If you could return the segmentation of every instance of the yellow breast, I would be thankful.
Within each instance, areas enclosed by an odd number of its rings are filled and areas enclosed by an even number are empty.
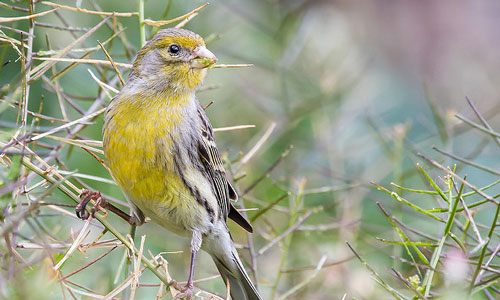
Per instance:
[[[173,158],[173,142],[177,137],[179,130],[175,129],[183,119],[182,113],[173,106],[165,107],[165,99],[135,99],[122,96],[113,100],[106,115],[103,138],[104,149],[109,167],[115,179],[130,199],[141,209],[155,211],[159,205],[164,206],[180,206],[184,204],[179,202],[179,198],[191,198],[190,194],[175,170]],[[183,105],[182,101],[177,101],[177,107]]]

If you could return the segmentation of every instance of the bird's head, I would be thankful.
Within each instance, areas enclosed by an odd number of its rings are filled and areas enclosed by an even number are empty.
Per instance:
[[[216,56],[206,48],[204,40],[198,35],[190,31],[182,29],[171,28],[160,30],[137,54],[129,80],[133,82],[138,81],[144,84],[147,84],[148,88],[156,90],[160,89],[182,93],[194,91],[195,88],[200,85],[206,75],[207,69],[217,62]]]

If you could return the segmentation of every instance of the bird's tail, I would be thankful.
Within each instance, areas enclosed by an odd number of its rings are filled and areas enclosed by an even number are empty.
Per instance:
[[[250,279],[244,268],[236,250],[233,245],[229,258],[227,255],[223,258],[213,253],[211,255],[226,285],[229,283],[230,294],[233,300],[262,300],[262,298]],[[233,264],[227,262],[227,258],[232,260]]]

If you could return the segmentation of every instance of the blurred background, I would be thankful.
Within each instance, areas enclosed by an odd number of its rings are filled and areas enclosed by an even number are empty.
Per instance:
[[[254,68],[212,69],[197,96],[203,105],[215,101],[206,111],[215,128],[251,124],[256,128],[218,132],[215,137],[246,208],[261,208],[247,211],[256,231],[249,245],[249,236],[231,222],[230,227],[246,263],[255,265],[259,288],[266,299],[390,299],[394,297],[353,254],[345,242],[350,243],[385,282],[411,299],[415,295],[393,274],[392,267],[406,278],[423,276],[408,261],[415,252],[402,247],[397,233],[377,206],[377,202],[409,227],[437,239],[442,236],[444,226],[402,204],[370,183],[374,182],[426,209],[447,206],[435,196],[396,189],[390,182],[416,189],[434,189],[415,165],[419,162],[439,186],[445,189],[444,172],[427,164],[417,153],[433,158],[446,167],[458,163],[456,172],[480,188],[499,179],[497,174],[464,164],[433,150],[433,146],[494,170],[500,169],[499,149],[493,138],[472,128],[457,118],[456,114],[480,122],[465,97],[469,97],[494,130],[500,128],[500,84],[500,2],[492,0],[456,1],[447,0],[433,1],[338,1],[276,0],[242,1],[214,0],[184,27],[205,37],[209,48],[223,64],[252,63]],[[110,100],[86,69],[90,69],[103,81],[120,89],[113,70],[82,63],[53,81],[50,77],[69,64],[60,62],[47,75],[31,84],[28,110],[59,119],[76,120],[101,96],[102,106]],[[23,263],[13,261],[4,240],[2,244],[2,280],[0,297],[15,299],[92,299],[89,295],[69,294],[50,267],[68,251],[65,247],[47,250],[25,249],[18,245],[17,252],[32,266],[16,273],[11,271],[23,267]],[[42,23],[75,27],[76,31],[60,30],[35,24],[33,52],[63,48],[101,21],[103,17],[61,9],[36,20]],[[85,222],[74,218],[72,208],[65,208],[67,215],[43,207],[37,214],[20,223],[14,245],[36,240],[41,236],[71,243]],[[65,145],[57,159],[80,180],[106,195],[125,202],[118,187],[110,183],[111,177],[96,159],[80,148]],[[136,16],[116,18],[120,24],[110,21],[76,48],[94,47],[120,29],[124,31],[106,47],[116,62],[130,63],[140,44],[138,20]],[[73,285],[73,289],[105,295],[126,277],[118,268],[125,250],[119,248],[70,279],[89,290]],[[3,103],[13,94],[9,87],[20,73],[19,56],[5,37],[21,38],[20,34],[2,25],[28,31],[28,20],[0,24],[0,81]],[[146,234],[145,248],[155,254],[188,249],[189,243],[154,224],[147,224],[137,229],[135,244]],[[146,0],[144,17],[154,20],[167,20],[184,14],[206,3],[201,1]],[[138,10],[137,0],[99,1],[56,1],[69,6],[111,12],[133,12]],[[450,283],[464,281],[473,271],[473,266],[465,264],[459,272],[443,262],[435,284],[435,294],[450,294]],[[80,247],[60,269],[65,276],[108,250]],[[171,276],[180,282],[187,278],[190,252],[165,254]],[[151,299],[158,294],[157,279],[146,269],[135,293],[136,299]],[[18,107],[1,107],[2,140],[6,143],[15,131]],[[495,205],[485,204],[474,212],[481,231],[485,236],[495,211]],[[5,225],[13,203],[29,200],[27,195],[9,189],[1,198]],[[101,140],[102,114],[77,135],[82,139]],[[197,262],[196,279],[218,274],[211,260],[205,253]],[[223,295],[225,287],[219,278],[199,284],[201,288]],[[496,281],[491,280],[492,287],[474,294],[475,299],[494,299],[498,297]],[[56,84],[78,108],[66,104],[67,111],[61,112],[60,97],[53,91]],[[56,191],[44,201],[73,204],[69,198]],[[128,231],[128,224],[110,214],[109,221],[125,235]],[[25,12],[8,9],[2,4],[0,10],[1,17],[23,16]],[[267,250],[266,246],[294,225],[294,232]],[[102,229],[94,225],[85,240],[88,244],[98,237]],[[9,184],[9,169],[4,163],[1,168],[3,189]],[[420,250],[430,261],[435,245],[423,245]],[[442,257],[448,258],[460,247],[447,245]],[[51,128],[61,125],[42,119],[38,128]],[[249,249],[266,251],[255,260],[251,258]],[[7,5],[28,7],[27,1],[7,1]],[[107,60],[100,49],[88,58]],[[52,8],[38,1],[35,13]],[[145,26],[147,40],[154,34],[155,27]],[[498,245],[496,230],[489,244],[494,248]],[[79,58],[84,52],[70,52],[67,57]],[[450,279],[449,275],[457,272],[469,275]],[[473,248],[464,233],[464,243],[468,250]],[[30,116],[27,123],[34,129],[37,125]],[[488,195],[497,195],[500,189],[493,187]],[[458,221],[467,224],[463,211]],[[456,234],[462,237],[463,231],[455,227]],[[31,178],[30,187],[41,178]],[[120,68],[126,79],[127,68]],[[103,239],[114,238],[108,232]],[[41,140],[50,145],[57,141]],[[41,154],[49,151],[38,147]]]

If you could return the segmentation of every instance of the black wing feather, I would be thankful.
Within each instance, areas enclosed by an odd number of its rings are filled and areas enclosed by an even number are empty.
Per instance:
[[[216,145],[211,125],[201,105],[198,105],[198,112],[201,122],[201,138],[198,146],[200,158],[207,173],[211,179],[213,188],[216,195],[221,214],[224,219],[230,218],[246,230],[250,232],[254,231],[249,223],[231,204],[230,200],[236,201],[238,198],[237,194],[226,178],[225,170]]]

